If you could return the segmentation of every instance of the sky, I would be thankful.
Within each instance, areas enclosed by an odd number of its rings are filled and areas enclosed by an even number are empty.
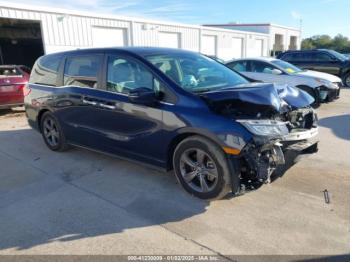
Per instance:
[[[302,23],[303,38],[315,35],[326,34],[333,36],[340,33],[350,38],[350,0],[191,0],[79,0],[16,0],[16,3],[54,7],[94,12],[137,17],[141,17],[192,24],[209,24],[235,22],[244,23],[274,23],[287,26],[296,27],[300,28],[300,19]]]

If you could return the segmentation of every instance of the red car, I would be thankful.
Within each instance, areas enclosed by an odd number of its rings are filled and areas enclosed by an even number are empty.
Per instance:
[[[23,105],[25,92],[25,87],[28,82],[30,74],[30,70],[28,67],[19,65],[0,65],[0,107],[1,109],[14,107]]]

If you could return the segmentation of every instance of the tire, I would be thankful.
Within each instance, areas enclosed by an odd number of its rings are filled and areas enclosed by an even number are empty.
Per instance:
[[[318,92],[314,89],[307,86],[298,86],[298,88],[306,92],[313,97],[315,101],[310,105],[314,108],[318,108],[319,107],[321,102],[320,99]]]
[[[224,197],[231,191],[231,179],[230,170],[227,158],[225,154],[219,146],[206,138],[199,136],[192,136],[182,141],[176,148],[173,157],[173,161],[174,171],[177,179],[184,189],[186,191],[190,194],[201,199],[210,200],[222,199]],[[198,159],[198,155],[202,160]],[[187,177],[187,183],[185,178],[185,177]]]
[[[57,119],[51,112],[45,112],[41,118],[40,125],[41,129],[41,133],[45,143],[48,147],[50,149],[53,151],[58,151],[62,152],[67,150],[69,147],[66,141],[66,140],[65,136]]]
[[[345,76],[343,80],[343,82],[346,87],[350,87],[350,73],[349,73],[346,75]]]

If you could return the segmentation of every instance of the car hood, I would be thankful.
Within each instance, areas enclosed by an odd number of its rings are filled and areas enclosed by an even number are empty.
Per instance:
[[[200,95],[216,109],[224,109],[228,107],[232,108],[244,115],[246,113],[250,115],[260,114],[258,115],[281,113],[299,108],[310,106],[315,100],[307,93],[299,89],[286,85],[281,85],[265,83],[251,83],[215,91],[207,92]]]
[[[326,73],[319,72],[310,70],[305,70],[307,71],[303,71],[296,74],[298,75],[305,76],[314,78],[318,78],[330,81],[331,82],[341,82],[341,79],[339,77]]]

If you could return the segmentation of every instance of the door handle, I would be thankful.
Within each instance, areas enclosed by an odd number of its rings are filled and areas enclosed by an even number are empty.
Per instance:
[[[98,103],[93,101],[89,101],[89,100],[84,99],[81,101],[85,104],[91,105],[95,106],[99,104]]]
[[[100,103],[99,106],[104,108],[113,110],[116,109],[116,106],[105,104],[104,103]]]

